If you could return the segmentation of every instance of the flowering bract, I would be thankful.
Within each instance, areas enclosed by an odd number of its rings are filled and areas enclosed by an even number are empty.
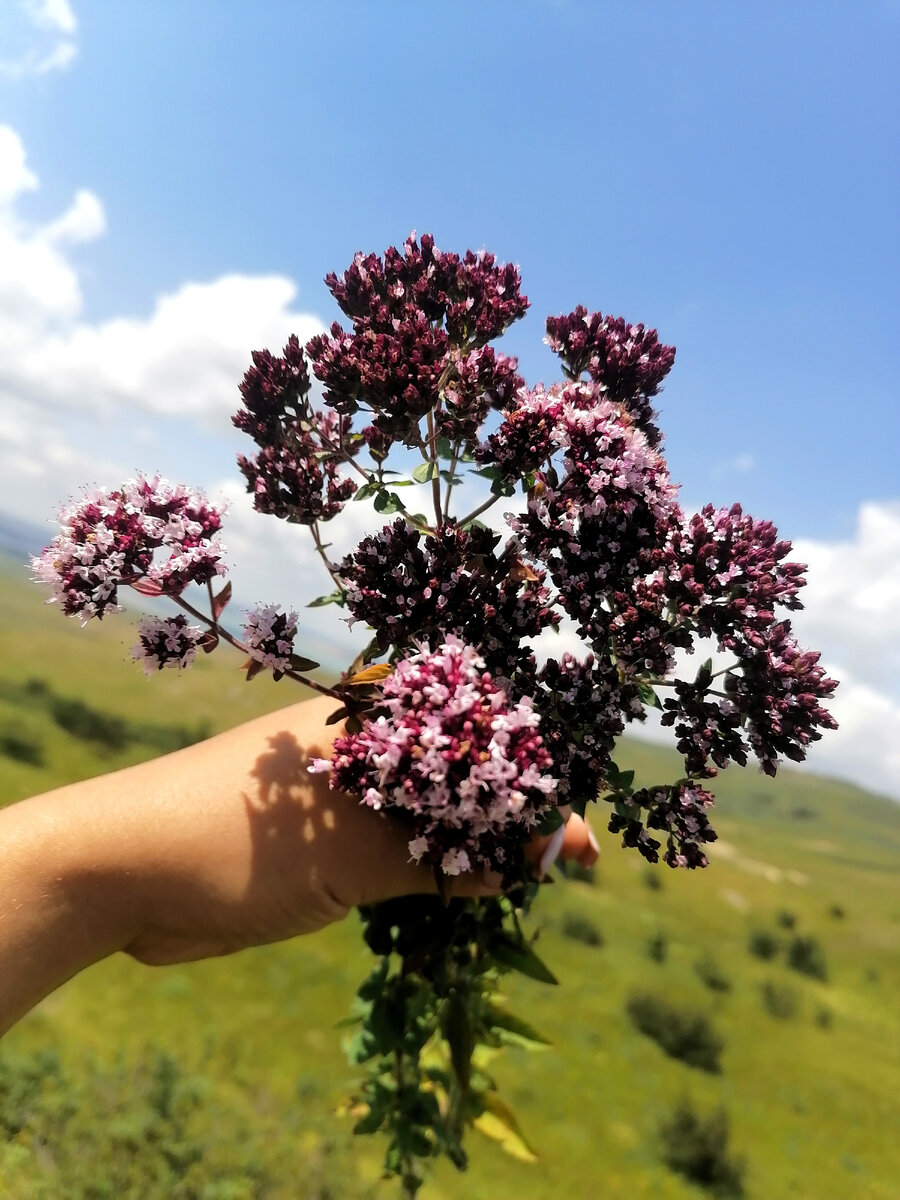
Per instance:
[[[485,663],[472,648],[451,635],[433,652],[427,646],[399,663],[384,685],[377,716],[364,722],[361,731],[335,740],[330,786],[362,795],[363,802],[374,808],[390,807],[410,821],[410,853],[415,861],[427,861],[454,875],[477,867],[490,867],[507,873],[510,859],[525,841],[554,794],[557,780],[551,775],[552,761],[539,733],[540,718],[526,697],[514,703],[485,670]]]
[[[254,351],[233,421],[257,446],[238,461],[256,510],[309,528],[333,589],[312,603],[339,605],[347,622],[368,625],[372,640],[355,662],[331,685],[307,676],[317,663],[296,653],[297,613],[271,605],[256,605],[236,638],[221,621],[232,587],[212,588],[223,569],[219,510],[196,491],[142,476],[113,491],[94,490],[61,513],[62,530],[33,567],[64,612],[87,619],[115,609],[119,586],[170,599],[183,613],[143,619],[134,653],[148,673],[189,666],[197,652],[228,642],[244,652],[247,675],[289,676],[335,699],[331,722],[346,721],[329,759],[312,763],[346,797],[404,825],[411,859],[432,869],[446,899],[449,876],[476,869],[500,872],[504,897],[466,901],[409,896],[362,909],[365,940],[381,961],[358,994],[353,1060],[372,1064],[354,1110],[362,1112],[357,1130],[387,1134],[386,1168],[413,1197],[422,1181],[421,1160],[441,1152],[464,1167],[463,1129],[484,1114],[504,1111],[485,1072],[472,1066],[477,1046],[498,1047],[511,1028],[495,997],[497,975],[511,969],[554,983],[518,920],[539,889],[524,849],[536,830],[560,839],[565,812],[604,802],[609,829],[650,862],[691,869],[706,866],[714,798],[702,785],[734,761],[774,774],[782,757],[797,761],[834,721],[823,705],[835,688],[815,654],[798,646],[784,613],[799,609],[805,571],[772,525],[733,507],[683,514],[665,461],[654,401],[676,357],[651,328],[580,307],[546,321],[547,341],[562,361],[562,380],[529,387],[513,359],[491,344],[528,309],[518,268],[486,252],[442,253],[430,235],[410,236],[400,250],[356,255],[346,271],[325,280],[350,327],[337,323],[304,346],[292,336],[280,353]],[[640,786],[615,762],[619,737],[657,707],[683,761],[682,778]],[[376,524],[339,563],[329,560],[318,528],[351,501],[372,501]],[[556,655],[542,636],[566,616],[583,649]],[[511,537],[483,523],[489,511],[520,488],[525,503],[507,516]],[[452,505],[464,476],[473,474],[490,492],[466,514]],[[705,641],[721,659],[686,673],[678,666]],[[208,615],[184,596],[190,583],[205,585]],[[311,406],[311,373],[323,384],[323,409]]]

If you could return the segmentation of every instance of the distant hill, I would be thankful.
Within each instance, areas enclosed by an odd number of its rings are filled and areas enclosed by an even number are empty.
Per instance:
[[[52,535],[48,527],[25,521],[10,514],[0,512],[0,553],[17,562],[25,562],[30,554],[39,554]]]

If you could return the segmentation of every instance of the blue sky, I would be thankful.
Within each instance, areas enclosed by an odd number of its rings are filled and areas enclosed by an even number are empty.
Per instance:
[[[541,343],[544,316],[583,304],[655,326],[679,353],[660,405],[670,464],[690,503],[742,501],[755,515],[771,516],[823,571],[807,628],[864,699],[854,718],[861,729],[879,723],[879,787],[900,776],[900,696],[895,679],[900,581],[891,565],[900,550],[898,371],[898,90],[900,7],[896,2],[690,3],[595,2],[299,3],[156,0],[142,5],[93,0],[4,0],[0,26],[0,124],[13,130],[28,164],[8,153],[8,235],[57,255],[42,290],[7,267],[7,293],[31,289],[36,316],[6,339],[29,369],[2,372],[0,398],[10,418],[8,446],[34,460],[28,481],[9,474],[0,508],[35,515],[85,462],[186,472],[207,486],[229,474],[236,440],[227,425],[236,383],[256,336],[279,337],[295,317],[308,330],[336,315],[321,277],[346,265],[355,249],[380,250],[414,230],[433,232],[444,249],[486,248],[520,263],[533,310],[506,340],[529,380],[552,379],[554,359]],[[78,188],[91,196],[60,233],[60,215],[75,211]],[[51,431],[61,449],[41,463]],[[129,375],[129,353],[144,365]]]

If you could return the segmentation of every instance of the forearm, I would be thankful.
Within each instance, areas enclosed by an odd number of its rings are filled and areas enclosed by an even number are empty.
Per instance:
[[[0,812],[0,1035],[47,994],[82,969],[126,945],[133,935],[136,914],[128,887],[109,845],[110,828],[104,827],[77,803],[66,803],[61,791],[12,805]]]
[[[148,963],[165,963],[223,953],[257,942],[315,929],[347,911],[321,882],[323,871],[331,877],[339,852],[339,824],[331,810],[345,798],[327,793],[327,782],[306,772],[307,755],[328,754],[333,729],[323,727],[334,701],[316,700],[295,705],[163,758],[28,799],[0,811],[0,1034],[41,999],[82,969],[121,949]],[[289,876],[294,883],[293,912],[285,912],[283,880]]]

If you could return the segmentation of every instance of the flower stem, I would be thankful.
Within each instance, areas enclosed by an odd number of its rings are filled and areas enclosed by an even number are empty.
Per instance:
[[[170,598],[179,606],[235,648],[249,655],[248,647],[233,636],[224,628],[180,596],[174,596]],[[330,696],[338,700],[344,699],[340,693],[292,670],[288,670],[284,674],[298,682],[324,695]]]
[[[430,460],[436,469],[432,477],[432,493],[436,522],[439,527],[442,522],[440,487],[440,477],[438,473],[438,459],[436,449],[436,432],[433,414],[430,409],[427,414],[428,445],[430,453]]]
[[[490,497],[478,507],[457,522],[458,525],[464,526],[470,522],[499,501],[502,497],[498,495]]]
[[[321,540],[318,522],[314,520],[309,527],[318,553],[327,571],[338,590],[345,594],[346,588],[342,580],[327,557],[324,546]]]
[[[445,521],[449,519],[451,494],[452,494],[452,488],[461,448],[461,442],[457,441],[453,447],[451,460],[446,483],[446,489],[443,512]]]

